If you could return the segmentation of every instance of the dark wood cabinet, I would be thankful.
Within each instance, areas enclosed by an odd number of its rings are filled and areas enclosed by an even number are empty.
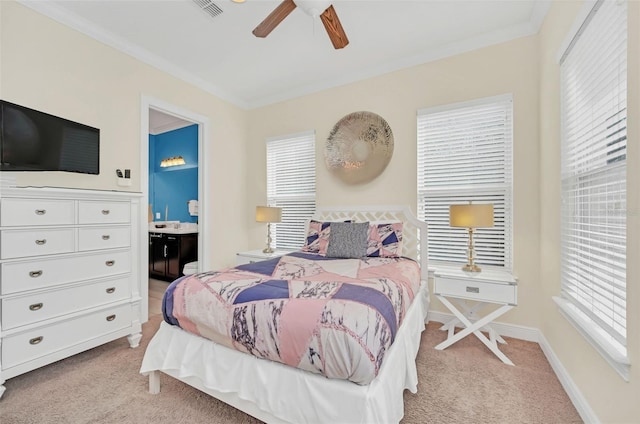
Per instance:
[[[152,276],[165,276],[166,272],[165,244],[163,238],[163,234],[159,233],[149,233],[149,274]]]
[[[197,260],[197,234],[175,234],[157,233],[149,232],[149,276],[156,278],[171,281],[183,275],[183,271],[184,265]]]

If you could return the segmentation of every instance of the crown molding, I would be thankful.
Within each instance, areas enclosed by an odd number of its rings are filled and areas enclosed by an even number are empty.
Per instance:
[[[49,2],[28,0],[16,0],[21,4],[68,27],[76,30],[98,41],[145,63],[159,70],[175,77],[243,109],[247,109],[247,102],[243,99],[232,94],[212,84],[174,64],[159,57],[144,49],[139,47],[112,33],[102,30],[84,19]]]
[[[532,29],[534,33],[538,33],[544,21],[544,19],[547,15],[551,7],[552,0],[538,0],[534,3],[534,7],[530,19],[530,24]]]
[[[397,60],[382,63],[376,66],[369,67],[364,70],[343,75],[337,78],[329,79],[283,91],[274,96],[267,96],[257,99],[248,101],[248,108],[253,109],[315,93],[332,88],[379,76],[404,69],[425,64],[464,53],[499,44],[520,38],[537,34],[548,9],[548,7],[541,18],[536,16],[539,23],[530,22],[491,32],[472,38],[448,44],[439,48],[429,50],[417,55],[407,57]],[[537,16],[543,12],[535,12]]]
[[[536,0],[529,22],[495,31],[426,51],[420,54],[411,56],[369,67],[365,70],[358,71],[286,90],[272,96],[266,96],[254,99],[244,99],[206,81],[175,64],[165,60],[111,33],[103,31],[82,18],[45,1],[17,0],[21,4],[56,21],[135,58],[157,69],[175,77],[245,110],[254,109],[352,83],[407,68],[424,64],[460,54],[510,41],[514,39],[537,34],[550,7],[551,0]]]

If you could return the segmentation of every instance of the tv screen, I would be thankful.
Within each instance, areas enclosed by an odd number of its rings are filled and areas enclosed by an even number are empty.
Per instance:
[[[99,174],[99,154],[100,130],[95,128],[15,104],[0,100],[0,171],[62,171],[92,174]]]

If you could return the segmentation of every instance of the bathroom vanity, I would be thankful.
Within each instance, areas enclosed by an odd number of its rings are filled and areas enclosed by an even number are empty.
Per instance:
[[[198,238],[197,227],[184,227],[177,225],[168,224],[163,228],[158,228],[150,226],[149,233],[149,276],[155,278],[167,281],[171,281],[183,275],[182,271],[185,264],[198,260]]]

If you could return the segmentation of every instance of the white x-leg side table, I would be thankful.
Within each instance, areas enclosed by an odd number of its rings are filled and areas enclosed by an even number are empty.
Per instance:
[[[499,358],[506,364],[513,365],[512,361],[499,349],[498,343],[506,343],[504,339],[491,327],[490,323],[517,305],[517,280],[510,274],[504,271],[484,270],[479,273],[470,273],[454,268],[444,268],[434,271],[434,294],[454,315],[453,319],[442,326],[441,330],[448,331],[448,338],[434,348],[441,350],[445,349],[468,335],[473,333],[481,341]],[[485,306],[491,304],[500,306],[483,317],[479,316],[478,312]],[[465,327],[455,334],[455,326]],[[489,333],[488,339],[482,331]],[[471,305],[468,301],[476,302]]]

